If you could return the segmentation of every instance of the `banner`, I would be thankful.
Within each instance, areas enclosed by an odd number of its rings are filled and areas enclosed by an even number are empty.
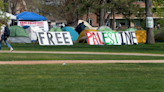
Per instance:
[[[86,37],[87,37],[87,41],[88,45],[131,45],[138,44],[136,36],[134,31],[129,31],[113,32],[93,32],[89,31],[85,33]]]
[[[39,31],[41,32],[37,32],[37,36],[39,41],[39,45],[73,45],[73,44],[70,33],[68,32],[43,32]]]
[[[119,32],[102,32],[104,41],[106,45],[121,45],[121,39],[118,33]]]
[[[137,38],[135,32],[136,31],[121,31],[123,32],[118,32],[120,40],[121,40],[121,45],[134,45],[138,44]]]
[[[88,31],[87,33],[86,31],[86,34],[88,45],[104,45],[104,42],[103,37],[101,32],[92,32]]]
[[[48,29],[48,22],[46,21],[18,21],[18,26],[22,26],[20,27],[27,26],[36,26],[43,30],[44,31],[46,31],[47,33]]]

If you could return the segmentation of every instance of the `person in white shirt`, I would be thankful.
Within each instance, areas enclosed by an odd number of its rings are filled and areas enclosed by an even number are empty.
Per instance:
[[[106,26],[109,26],[108,20],[106,23]]]
[[[158,31],[160,28],[160,24],[158,24],[157,27]]]
[[[3,39],[4,41],[10,50],[11,53],[13,50],[12,46],[10,45],[4,35],[6,24],[5,26],[6,22],[5,24],[1,19],[0,22],[2,25],[0,28],[0,51],[1,49],[1,44]]]
[[[121,30],[121,23],[119,23],[119,26],[117,30]]]

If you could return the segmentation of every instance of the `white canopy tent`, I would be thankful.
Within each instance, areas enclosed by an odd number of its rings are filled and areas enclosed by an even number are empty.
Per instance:
[[[16,20],[16,16],[13,15],[9,13],[6,13],[6,16],[10,17],[10,19],[7,24],[8,24],[9,27],[12,22],[12,20]]]
[[[99,27],[93,27],[87,22],[83,20],[78,20],[78,24],[82,23],[83,21],[84,23],[84,25],[90,29],[98,30],[96,29]]]
[[[16,16],[12,14],[6,12],[2,12],[0,9],[0,14],[5,15],[8,17],[10,17],[10,19],[16,19]],[[2,17],[4,17],[3,15]]]
[[[9,19],[16,19],[16,16],[6,12],[6,16],[9,17],[11,18]]]
[[[0,11],[0,14],[4,13],[5,16],[9,17],[8,23],[7,23],[10,27],[10,25],[12,21],[12,20],[16,20],[17,19],[15,15],[5,12]],[[4,17],[3,15],[2,17]]]

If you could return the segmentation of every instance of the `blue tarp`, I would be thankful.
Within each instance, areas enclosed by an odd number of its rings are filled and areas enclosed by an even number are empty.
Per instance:
[[[20,20],[35,20],[36,21],[47,20],[47,18],[32,12],[28,12],[26,11],[21,13],[20,13],[16,15],[17,19]]]
[[[30,27],[31,26],[23,26],[24,29],[26,29]]]
[[[73,28],[66,26],[68,27],[63,27],[62,29],[63,31],[67,31],[71,33],[70,34],[72,37],[72,41],[77,41],[79,35]]]

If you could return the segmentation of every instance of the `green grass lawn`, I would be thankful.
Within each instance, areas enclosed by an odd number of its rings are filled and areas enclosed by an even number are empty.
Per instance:
[[[80,43],[74,43],[74,45],[70,46],[41,46],[38,44],[35,45],[31,44],[17,44],[11,43],[12,47],[13,45],[14,50],[22,51],[26,50],[24,51],[78,51],[97,52],[115,52],[120,53],[118,52],[126,53],[130,52],[131,53],[153,53],[164,54],[164,43],[160,42],[162,43],[157,42],[159,43],[151,44],[147,44],[129,45],[119,45],[121,46],[111,45],[99,46],[91,45],[87,45],[87,43],[83,44],[83,45]],[[48,54],[44,53],[40,54],[30,53],[0,53],[0,59],[1,61],[26,60],[163,60],[164,58],[164,57],[150,56],[130,56],[112,55],[78,55],[69,54],[71,55],[65,54]],[[7,46],[4,46],[2,43],[2,50],[8,50]]]
[[[164,92],[164,64],[162,63],[156,64],[152,63],[148,63],[144,64],[143,63],[133,64],[128,64],[116,63],[114,64],[69,64],[65,65],[59,64],[30,65],[0,65],[0,92]],[[148,44],[129,45],[129,46],[125,45],[119,46],[90,46],[85,43],[83,46],[81,43],[76,43],[72,46],[42,46],[30,44],[15,44],[11,43],[14,49],[15,50],[24,51],[77,51],[100,52],[116,52],[147,53],[155,53],[164,54],[164,43]],[[27,60],[83,60],[93,60],[94,57],[96,61],[97,60],[123,60],[127,59],[132,60],[144,60],[163,59],[163,57],[135,56],[129,56],[107,55],[71,55],[61,54],[49,54],[15,53],[0,53],[0,60],[2,61]],[[2,44],[2,50],[8,50],[8,48]]]
[[[164,43],[162,42],[158,42],[157,44],[157,42],[154,44],[147,44],[141,43],[137,45],[118,45],[120,46],[114,45],[107,45],[103,46],[95,45],[87,45],[87,43],[83,44],[83,45],[80,43],[75,43],[71,46],[41,46],[38,44],[35,45],[31,44],[21,44],[11,43],[12,46],[14,49],[15,50],[23,51],[21,50],[31,51],[80,51],[97,52],[123,52],[140,53],[153,53],[164,54]],[[7,47],[2,44],[2,50],[10,50]]]
[[[164,60],[164,57],[160,56],[135,56],[119,55],[96,55],[88,54],[90,55],[80,54],[46,54],[44,53],[40,54],[36,53],[38,54],[32,53],[5,53],[1,54],[0,52],[0,61],[18,61],[33,60]]]
[[[3,92],[164,92],[164,64],[121,64],[117,63],[119,64],[70,64],[64,65],[60,64],[44,65],[0,65],[0,91]]]

